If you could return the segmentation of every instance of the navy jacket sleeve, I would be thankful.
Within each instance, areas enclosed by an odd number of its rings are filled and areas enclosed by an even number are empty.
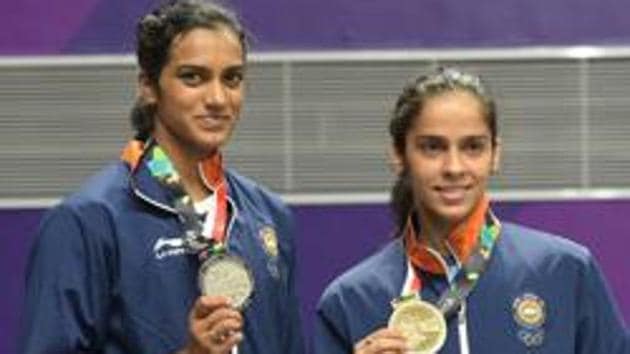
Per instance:
[[[583,278],[579,288],[578,311],[577,335],[576,352],[580,354],[630,354],[630,335],[616,306],[610,291],[595,260],[589,255],[588,261],[584,271]]]
[[[353,352],[353,345],[345,340],[338,332],[338,330],[331,320],[324,311],[320,309],[317,311],[314,330],[313,353],[316,354],[349,354]]]
[[[296,256],[295,237],[296,235],[291,211],[285,207],[285,214],[283,218],[284,223],[283,227],[288,236],[289,249],[288,256],[288,267],[289,273],[287,279],[287,285],[288,315],[286,319],[286,333],[284,346],[286,353],[297,354],[304,354],[304,344],[299,310],[300,308],[296,288],[297,284],[296,279],[297,271]]]
[[[105,322],[108,305],[111,277],[107,270],[106,253],[101,243],[96,241],[99,235],[91,234],[92,230],[98,229],[102,232],[105,226],[101,217],[80,218],[75,210],[63,205],[55,208],[48,213],[41,225],[38,236],[30,256],[27,274],[26,292],[22,336],[20,343],[21,352],[26,354],[49,353],[82,353],[94,351],[105,336]]]

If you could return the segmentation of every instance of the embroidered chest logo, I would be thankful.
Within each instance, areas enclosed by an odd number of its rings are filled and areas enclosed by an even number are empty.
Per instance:
[[[176,256],[180,256],[185,254],[190,253],[188,249],[185,244],[184,240],[180,237],[176,238],[168,238],[160,237],[155,243],[153,247],[153,252],[156,259],[160,260],[166,257]]]
[[[277,236],[276,232],[274,228],[270,226],[263,226],[259,231],[259,238],[264,250],[268,257],[267,262],[267,268],[272,277],[276,279],[280,279],[280,271],[278,265],[278,259],[279,249]]]
[[[512,307],[513,317],[518,326],[518,338],[528,347],[537,347],[543,344],[545,335],[544,327],[547,317],[545,301],[537,295],[532,293],[525,293],[515,299]]]
[[[272,227],[268,226],[264,226],[259,232],[259,236],[261,240],[264,249],[268,256],[272,258],[277,258],[279,253],[278,248],[278,243],[277,236],[275,231]]]

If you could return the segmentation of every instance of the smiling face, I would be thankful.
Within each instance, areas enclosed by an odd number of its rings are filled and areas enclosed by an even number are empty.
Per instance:
[[[157,85],[146,78],[141,78],[141,93],[146,103],[155,105],[155,123],[152,135],[159,143],[170,151],[200,158],[213,154],[228,140],[239,117],[243,96],[244,58],[242,46],[237,36],[227,28],[209,29],[199,27],[176,36],[170,46],[168,60],[161,72]]]
[[[499,155],[498,146],[494,144],[491,132],[484,115],[483,105],[476,96],[463,90],[446,91],[426,100],[422,110],[415,118],[405,137],[405,156],[399,156],[410,175],[415,207],[424,222],[429,222],[435,225],[454,226],[465,220],[470,215],[486,191],[489,177],[498,165]]]

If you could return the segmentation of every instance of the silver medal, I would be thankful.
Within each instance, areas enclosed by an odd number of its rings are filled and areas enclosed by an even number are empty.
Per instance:
[[[230,299],[232,306],[238,309],[242,309],[246,306],[254,288],[254,280],[251,272],[243,260],[236,256],[228,254],[214,255],[204,261],[199,270],[198,282],[202,294],[212,296],[224,296]]]

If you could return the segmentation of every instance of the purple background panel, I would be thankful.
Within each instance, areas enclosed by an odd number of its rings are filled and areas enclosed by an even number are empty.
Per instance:
[[[627,45],[630,41],[630,2],[614,0],[554,0],[550,1],[492,0],[477,2],[453,0],[276,0],[272,1],[226,0],[241,16],[254,37],[254,49],[259,50],[286,50],[416,48],[473,47],[605,44]],[[17,1],[4,1],[0,6],[0,55],[51,54],[104,54],[132,52],[136,18],[159,2],[155,0],[59,0],[52,2],[41,0]]]
[[[3,275],[0,299],[0,353],[18,353],[14,343],[19,333],[20,319],[25,280],[25,272],[28,255],[39,222],[42,214],[42,210],[23,210],[19,209],[5,210],[0,210],[0,271]]]
[[[297,249],[299,267],[298,290],[301,298],[303,325],[306,335],[310,337],[316,303],[324,288],[332,279],[382,246],[391,238],[392,227],[388,206],[380,204],[368,205],[298,206],[294,208],[298,229]],[[630,263],[627,253],[630,248],[630,218],[630,200],[616,200],[612,201],[510,202],[496,202],[495,211],[503,221],[513,221],[565,236],[589,247],[599,262],[604,272],[626,322],[630,322],[630,279],[627,275]],[[23,293],[26,261],[39,220],[44,210],[0,209],[0,268],[3,272],[3,295],[0,300],[0,353],[16,353],[15,340],[19,331],[19,319]]]
[[[61,50],[64,53],[89,54],[129,53],[135,50],[134,44],[135,38],[136,22],[138,18],[150,10],[155,2],[150,0],[136,0],[132,1],[124,0],[108,0],[106,1],[101,1],[85,19],[79,31],[74,32],[72,36]]]
[[[80,32],[82,23],[89,18],[93,8],[100,3],[106,3],[102,0],[82,0],[78,1],[64,0],[55,1],[33,0],[27,0],[11,1],[0,1],[0,54],[28,55],[33,54],[59,54],[71,37]]]
[[[546,2],[514,0],[494,0],[479,2],[471,2],[452,0],[405,0],[391,1],[369,0],[303,0],[299,1],[281,0],[259,6],[252,4],[242,8],[243,16],[252,30],[261,39],[262,49],[329,49],[390,48],[519,46],[526,45],[560,45],[606,43],[627,43],[629,39],[630,21],[626,17],[629,4],[611,0],[595,3],[588,0],[558,0]]]

